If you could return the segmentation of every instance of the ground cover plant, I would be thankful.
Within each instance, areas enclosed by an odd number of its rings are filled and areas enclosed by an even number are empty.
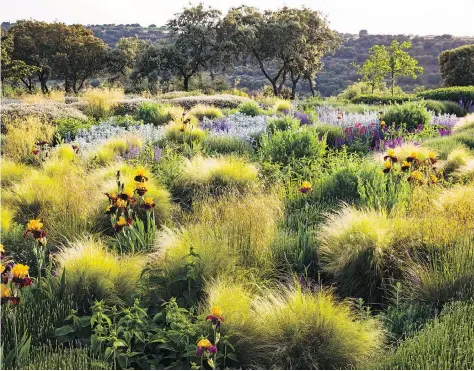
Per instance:
[[[392,71],[389,90],[384,79],[375,77],[366,63],[363,81],[335,98],[297,98],[295,85],[286,87],[284,79],[313,79],[315,70],[301,71],[291,62],[275,77],[267,68],[268,59],[278,67],[280,55],[272,50],[245,53],[247,47],[265,42],[260,27],[241,33],[248,26],[239,14],[248,11],[248,18],[261,21],[256,9],[232,9],[225,19],[228,39],[241,41],[240,50],[249,63],[259,59],[271,85],[257,92],[246,92],[214,75],[206,77],[204,65],[188,71],[165,42],[157,49],[149,45],[106,83],[84,90],[77,78],[66,94],[55,92],[20,94],[2,108],[0,244],[1,343],[0,365],[1,369],[466,369],[474,367],[473,301],[474,287],[474,117],[469,112],[471,87],[453,87],[407,95],[394,85],[402,72]],[[208,24],[187,30],[187,20],[180,18],[169,26],[182,59],[214,48],[207,44],[187,55],[182,49],[183,39],[208,28]],[[291,38],[298,31],[290,21],[284,44],[294,45],[303,67],[316,58],[304,46],[313,41],[311,32],[300,39]],[[294,12],[286,8],[267,17],[319,20],[311,10]],[[328,53],[336,41],[329,29],[322,27]],[[410,45],[394,43],[390,48],[401,56]],[[405,70],[410,78],[420,72],[413,60]],[[204,41],[219,40],[216,29],[210,27]],[[269,36],[276,31],[271,22],[264,24]],[[215,13],[196,7],[211,20]],[[121,45],[134,45],[139,40],[125,40]],[[180,69],[166,66],[171,61]]]

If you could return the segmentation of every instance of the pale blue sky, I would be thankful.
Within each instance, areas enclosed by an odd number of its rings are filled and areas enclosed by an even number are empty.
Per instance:
[[[224,11],[233,6],[244,4],[256,6],[261,9],[274,9],[283,5],[296,6],[304,5],[321,11],[326,14],[333,28],[341,32],[355,33],[364,28],[374,34],[416,34],[420,35],[447,34],[462,36],[474,36],[474,0],[377,0],[220,0],[205,0],[204,3]],[[2,0],[0,21],[14,21],[20,19],[33,19],[49,21],[61,21],[67,23],[97,24],[110,23],[139,23],[143,25],[155,24],[162,25],[174,14],[189,4],[189,0],[19,0]],[[193,0],[193,5],[198,2]]]

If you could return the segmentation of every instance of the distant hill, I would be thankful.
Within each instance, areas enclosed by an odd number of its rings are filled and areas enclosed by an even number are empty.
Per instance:
[[[346,87],[361,78],[356,74],[358,67],[353,64],[361,65],[368,56],[368,50],[375,44],[389,45],[393,39],[401,41],[410,40],[413,45],[409,54],[418,60],[420,65],[424,68],[424,73],[415,80],[408,78],[401,79],[400,85],[405,91],[410,92],[417,86],[423,86],[427,88],[433,88],[439,86],[441,79],[438,61],[438,56],[442,51],[474,43],[474,37],[455,37],[450,35],[432,36],[392,35],[372,35],[363,29],[359,34],[340,34],[344,42],[342,47],[332,56],[323,58],[324,68],[317,76],[317,89],[325,96],[335,95],[343,91]],[[146,27],[136,24],[105,24],[103,25],[88,25],[93,31],[96,36],[104,40],[109,46],[113,47],[121,37],[137,36],[152,43],[167,37],[168,32],[165,26],[159,27],[152,25]],[[259,89],[268,82],[257,67],[252,65],[236,67],[229,79],[233,81],[234,77],[239,77],[240,81],[239,87],[246,87],[251,90]],[[1,26],[7,28],[12,25],[5,21]],[[303,84],[303,91],[309,92],[308,86]]]

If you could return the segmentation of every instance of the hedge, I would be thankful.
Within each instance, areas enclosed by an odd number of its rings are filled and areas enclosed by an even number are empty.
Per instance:
[[[449,101],[458,102],[462,101],[464,108],[468,109],[470,105],[472,105],[474,101],[474,86],[468,86],[464,87],[454,87],[442,88],[427,90],[418,94],[418,97],[426,99],[437,100],[442,100]]]
[[[354,103],[375,104],[398,104],[418,99],[417,97],[412,95],[400,96],[391,96],[369,95],[359,95],[350,100]]]

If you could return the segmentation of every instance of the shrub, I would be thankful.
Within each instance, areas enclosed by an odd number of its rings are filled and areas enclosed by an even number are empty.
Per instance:
[[[402,370],[413,369],[470,369],[474,361],[474,341],[471,330],[474,325],[474,305],[470,302],[458,303],[451,304],[444,309],[440,317],[433,320],[423,329],[400,345],[394,353],[385,359],[380,367],[383,369],[398,369]]]
[[[233,95],[212,95],[204,96],[191,96],[187,97],[175,98],[169,100],[170,104],[178,105],[188,110],[192,107],[199,104],[214,106],[222,109],[227,108],[237,108],[240,104],[249,100],[248,98],[241,97]]]
[[[279,100],[274,106],[274,110],[278,112],[285,113],[285,114],[289,112],[292,106],[290,101],[283,100]]]
[[[239,112],[248,116],[256,116],[260,114],[261,114],[262,110],[260,106],[257,102],[253,101],[248,101],[243,103],[242,103],[238,106],[238,110]]]
[[[300,125],[300,121],[297,119],[290,116],[284,116],[282,117],[278,117],[269,119],[267,122],[267,131],[273,134],[277,131],[295,130],[298,129]]]
[[[87,104],[84,111],[89,116],[96,118],[104,118],[110,116],[112,112],[113,105],[118,101],[122,100],[124,95],[123,90],[119,89],[90,89],[83,93],[82,97]]]
[[[69,238],[81,235],[93,228],[93,221],[90,217],[97,212],[97,203],[101,196],[101,190],[93,183],[84,169],[69,161],[52,159],[44,164],[43,168],[38,171],[30,171],[29,176],[12,186],[11,190],[4,192],[2,201],[14,210],[16,221],[24,225],[31,219],[41,218],[45,224],[49,240],[54,243]]]
[[[263,369],[333,369],[362,368],[377,354],[383,340],[383,333],[372,318],[360,318],[352,312],[348,304],[338,303],[330,292],[323,290],[316,292],[304,291],[299,287],[278,287],[273,290],[267,288],[259,295],[251,285],[242,285],[239,281],[226,279],[215,282],[208,287],[209,297],[206,304],[204,313],[211,307],[216,305],[221,307],[226,320],[222,328],[224,334],[229,335],[233,344],[237,344],[236,351],[241,367]]]
[[[192,124],[190,125],[185,125],[181,123],[172,123],[166,126],[165,137],[167,140],[181,144],[187,144],[200,143],[204,140],[206,136],[206,132],[202,129]]]
[[[464,239],[460,238],[455,242],[451,244],[432,249],[429,253],[427,257],[421,256],[417,262],[409,270],[407,276],[407,290],[413,299],[440,309],[446,303],[452,300],[466,300],[470,298],[474,295],[474,244],[467,234]]]
[[[461,226],[468,228],[474,223],[474,186],[457,186],[442,192],[435,203],[436,209],[440,212],[449,220],[453,223],[456,222]]]
[[[150,99],[138,98],[131,98],[133,99],[128,99],[116,101],[112,108],[114,116],[115,115],[121,116],[126,115],[136,115],[139,108],[143,103],[154,103],[154,101]]]
[[[468,151],[468,148],[458,140],[452,135],[450,136],[442,137],[438,137],[430,139],[424,141],[423,146],[431,149],[437,152],[438,158],[445,161],[450,153],[457,149]]]
[[[466,110],[467,109],[473,100],[474,102],[474,86],[465,86],[459,87],[453,87],[441,88],[429,90],[424,91],[418,94],[418,96],[427,99],[457,102],[455,103],[461,102]]]
[[[315,125],[315,130],[318,134],[322,136],[326,136],[326,140],[329,147],[337,147],[340,142],[345,138],[343,129],[341,127],[328,124],[319,123]]]
[[[270,272],[272,267],[270,245],[281,217],[281,203],[274,195],[260,195],[230,196],[217,199],[211,198],[196,205],[194,216],[185,229],[165,229],[157,241],[157,252],[151,265],[152,282],[157,282],[156,276],[161,277],[161,285],[151,291],[151,295],[157,299],[173,297],[180,297],[183,293],[188,292],[185,296],[188,303],[194,304],[199,298],[204,282],[230,272],[235,276],[241,272],[246,276],[253,274],[261,277]]]
[[[95,121],[91,119],[86,119],[84,120],[72,118],[58,118],[53,123],[56,127],[56,135],[61,139],[67,142],[74,140],[78,131],[84,129],[88,129],[92,127],[95,123]]]
[[[110,369],[108,364],[92,356],[90,350],[86,348],[73,348],[46,346],[42,346],[33,348],[21,366],[22,369],[29,370],[70,370],[74,369],[91,370],[106,370]]]
[[[205,158],[207,157],[196,156],[191,160],[187,160],[183,170],[179,177],[175,183],[175,193],[189,201],[189,197],[201,191],[208,191],[212,194],[220,194],[225,191],[232,191],[241,193],[254,187],[258,182],[258,171],[256,167],[239,158],[229,157]]]
[[[121,137],[113,137],[97,147],[97,145],[95,150],[88,151],[86,155],[86,163],[91,166],[105,166],[111,163],[117,158],[126,154],[129,148],[134,147],[141,149],[143,145],[142,139],[138,135],[129,134]]]
[[[2,346],[3,350],[7,355],[9,350],[13,349],[15,344],[14,336],[15,330],[15,324],[18,336],[21,337],[26,331],[31,338],[31,345],[36,346],[47,344],[54,339],[55,328],[60,327],[75,305],[71,297],[64,292],[64,288],[61,288],[59,277],[57,278],[49,277],[42,291],[32,288],[22,288],[21,304],[17,306],[7,305],[2,306],[1,316],[2,330]],[[12,316],[13,314],[16,318],[15,322]]]
[[[474,45],[465,45],[456,48],[442,51],[439,56],[440,71],[444,86],[470,86],[474,85]]]
[[[137,284],[141,274],[142,267],[145,263],[145,258],[138,255],[120,257],[107,249],[102,241],[92,238],[85,238],[68,242],[56,256],[59,272],[66,271],[66,285],[75,302],[86,310],[96,301],[102,300],[111,305],[118,304],[133,303],[132,297],[137,291]]]
[[[223,115],[222,111],[219,108],[202,104],[198,104],[190,109],[188,113],[188,115],[190,115],[196,117],[198,121],[202,121],[203,118],[206,117],[210,119],[221,118]]]
[[[18,120],[23,120],[31,116],[43,122],[50,123],[61,118],[72,118],[80,120],[87,120],[87,117],[82,112],[68,104],[51,102],[42,102],[44,103],[32,104],[2,104],[0,111],[3,123],[7,123]]]
[[[405,103],[401,105],[395,105],[388,108],[385,112],[383,116],[383,120],[390,125],[398,125],[405,124],[407,130],[416,129],[419,124],[424,126],[430,123],[431,117],[422,103],[411,102],[409,103]]]
[[[34,157],[33,151],[36,147],[35,143],[39,141],[45,141],[51,144],[54,132],[54,128],[52,125],[45,123],[34,117],[28,117],[25,119],[11,122],[6,124],[6,134],[3,139],[2,148],[2,154],[17,162],[24,162],[33,161]]]
[[[271,136],[267,135],[262,136],[261,141],[261,152],[263,156],[271,162],[287,165],[294,159],[301,159],[305,158],[314,160],[323,157],[326,151],[326,139],[319,140],[318,133],[312,128],[308,127],[304,127],[298,130],[284,131],[278,131]]]
[[[340,211],[328,216],[327,221],[321,226],[318,236],[320,243],[319,253],[322,269],[331,275],[338,284],[337,289],[342,296],[360,297],[369,303],[380,303],[384,298],[387,286],[393,278],[400,277],[398,262],[410,245],[410,241],[414,238],[412,228],[408,228],[410,221],[400,219],[389,219],[385,212],[372,210],[360,211],[350,207],[345,207]]]
[[[163,125],[175,120],[177,120],[181,118],[184,112],[183,108],[168,105],[164,105],[156,103],[150,102],[142,102],[138,108],[136,115],[138,119],[142,120],[146,123],[151,123],[155,125]]]
[[[450,115],[454,114],[458,117],[463,117],[466,113],[465,109],[460,105],[454,102],[448,101],[425,100],[424,103],[427,110],[432,111],[437,115],[441,115],[446,114]]]
[[[217,154],[225,155],[232,154],[243,156],[251,156],[254,151],[252,146],[248,142],[243,139],[236,137],[210,135],[204,139],[203,146],[205,153],[212,155]]]
[[[343,369],[351,367],[362,368],[376,353],[381,344],[383,337],[382,332],[378,329],[375,321],[369,318],[359,319],[352,313],[350,307],[346,304],[337,303],[331,294],[322,290],[316,293],[305,292],[300,288],[282,290],[278,294],[274,292],[264,298],[257,299],[254,303],[259,318],[257,322],[255,331],[261,333],[261,342],[267,350],[267,367],[273,366],[278,369]]]
[[[444,162],[443,169],[444,173],[446,176],[451,174],[457,170],[461,167],[466,165],[472,155],[465,149],[461,148],[457,148],[450,152],[445,163]]]
[[[2,187],[9,187],[14,183],[18,182],[26,176],[27,176],[30,170],[26,165],[12,161],[7,158],[2,157],[0,160],[1,164],[1,183]]]
[[[393,104],[401,104],[409,101],[416,100],[416,97],[407,95],[399,96],[377,95],[359,95],[351,99],[351,102],[358,104],[362,103],[367,104],[377,104],[375,105],[382,104],[386,105]]]

